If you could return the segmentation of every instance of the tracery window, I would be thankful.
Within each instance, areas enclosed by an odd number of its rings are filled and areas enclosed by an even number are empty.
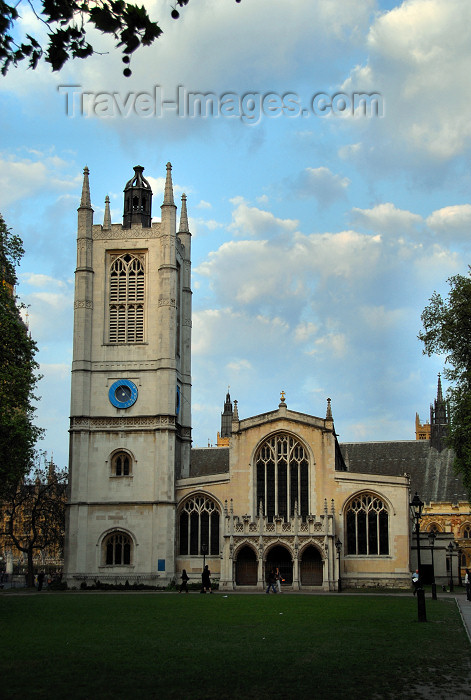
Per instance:
[[[104,562],[108,566],[130,565],[131,563],[132,545],[131,538],[125,533],[117,531],[112,533],[105,538],[103,545]]]
[[[184,504],[180,514],[179,525],[179,554],[184,555],[200,555],[204,553],[214,555],[220,555],[219,533],[220,529],[220,515],[216,503],[211,499],[205,496],[196,496],[188,499]],[[202,552],[205,544],[207,548],[206,552]]]
[[[347,555],[365,555],[369,556],[389,554],[389,516],[387,508],[384,502],[374,494],[364,493],[356,496],[351,500],[346,509]]]
[[[463,531],[462,537],[465,539],[471,539],[471,525],[468,524],[464,526]]]
[[[144,256],[127,254],[112,256],[109,273],[109,343],[135,343],[144,341],[144,297],[145,289]]]
[[[300,515],[304,517],[308,515],[309,509],[308,486],[308,455],[302,444],[295,438],[286,434],[277,434],[266,439],[258,449],[255,460],[257,491],[257,510],[262,502],[263,513],[271,523],[276,516],[289,520],[294,514],[296,504]]]
[[[130,476],[132,473],[132,459],[128,453],[123,452],[119,452],[113,456],[111,464],[111,472],[113,476],[121,477],[122,476]]]

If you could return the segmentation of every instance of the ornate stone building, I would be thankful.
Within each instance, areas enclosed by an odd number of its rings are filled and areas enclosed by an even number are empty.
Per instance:
[[[441,406],[434,406],[433,421],[441,426],[429,440],[339,445],[329,398],[324,417],[289,410],[284,392],[276,409],[240,420],[238,405],[227,393],[216,447],[191,449],[191,237],[183,194],[178,231],[169,163],[160,222],[151,221],[152,192],[140,166],[125,187],[123,224],[112,224],[107,199],[103,224],[94,224],[87,168],[84,172],[82,198],[78,213],[77,257],[70,435],[70,493],[67,522],[65,576],[70,587],[94,580],[165,585],[179,578],[183,569],[199,583],[204,562],[225,591],[247,586],[263,589],[269,568],[280,567],[287,587],[336,591],[340,578],[346,586],[409,586],[410,577],[410,491],[418,490],[427,504],[446,501],[452,481],[451,458],[442,441],[443,420]]]

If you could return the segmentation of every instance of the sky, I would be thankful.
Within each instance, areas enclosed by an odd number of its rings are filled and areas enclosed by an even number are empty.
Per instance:
[[[277,408],[283,389],[289,409],[324,417],[329,396],[339,441],[415,439],[415,413],[427,420],[445,358],[425,356],[417,336],[421,329],[420,315],[434,291],[447,295],[449,276],[467,273],[471,257],[470,149],[471,3],[467,0],[296,0],[191,0],[177,21],[170,18],[170,1],[144,2],[165,33],[151,47],[138,50],[132,59],[132,77],[124,78],[120,52],[104,36],[93,35],[101,55],[70,62],[57,74],[43,64],[34,71],[19,66],[0,79],[0,210],[10,228],[22,237],[26,252],[19,271],[18,297],[27,304],[29,329],[37,342],[41,378],[36,423],[47,430],[39,446],[61,467],[67,466],[76,228],[83,168],[88,165],[95,223],[102,223],[105,195],[110,197],[113,223],[122,221],[123,187],[139,163],[153,188],[153,217],[159,219],[166,163],[171,161],[176,202],[186,192],[192,237],[193,338],[192,359],[192,417],[194,446],[214,445],[228,386],[242,419]],[[24,0],[19,7],[25,32],[42,32]],[[207,95],[214,112],[198,113],[196,95]]]

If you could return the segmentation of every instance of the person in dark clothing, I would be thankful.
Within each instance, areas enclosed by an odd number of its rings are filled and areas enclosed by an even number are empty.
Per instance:
[[[276,583],[276,576],[274,571],[272,567],[269,573],[267,579],[268,587],[267,585],[266,593],[269,594],[270,588],[271,587],[273,591],[273,593],[277,593],[275,585]]]
[[[212,593],[211,587],[210,574],[211,573],[209,569],[208,565],[206,565],[202,573],[202,585],[203,593],[207,592]]]
[[[39,572],[37,577],[38,583],[38,592],[42,590],[44,579],[45,575],[44,572]]]
[[[179,592],[180,594],[183,590],[187,593],[189,592],[188,590],[187,583],[189,579],[188,575],[187,574],[186,569],[183,569],[181,577],[182,581]]]

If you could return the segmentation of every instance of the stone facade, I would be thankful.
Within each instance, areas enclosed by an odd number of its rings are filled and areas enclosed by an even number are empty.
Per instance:
[[[182,199],[180,228],[177,234],[170,163],[168,165],[161,221],[152,223],[149,212],[152,193],[139,165],[135,168],[136,176],[126,186],[124,224],[112,224],[107,200],[103,225],[94,225],[87,170],[85,168],[81,204],[78,210],[78,221],[70,432],[69,502],[67,515],[65,579],[72,587],[90,579],[170,582],[175,576],[175,478],[189,473],[191,436],[191,310],[190,267],[191,255],[185,195]]]
[[[77,254],[70,432],[70,494],[67,512],[65,579],[72,588],[94,580],[165,585],[179,579],[184,568],[193,582],[201,583],[201,570],[206,563],[223,591],[247,587],[263,590],[270,568],[279,568],[287,588],[335,591],[340,586],[409,586],[410,580],[411,525],[409,511],[410,492],[419,491],[431,517],[433,503],[464,501],[463,490],[453,473],[453,455],[444,446],[447,415],[440,389],[431,413],[431,440],[338,444],[329,398],[324,417],[289,410],[284,393],[276,410],[240,420],[238,406],[227,391],[216,448],[191,449],[191,241],[184,195],[182,199],[180,226],[177,232],[171,173],[168,163],[161,221],[151,221],[151,190],[139,165],[125,188],[123,224],[112,224],[107,199],[103,225],[93,224],[87,168],[78,215]],[[467,510],[458,533],[463,540],[471,535],[464,527],[471,519]]]

